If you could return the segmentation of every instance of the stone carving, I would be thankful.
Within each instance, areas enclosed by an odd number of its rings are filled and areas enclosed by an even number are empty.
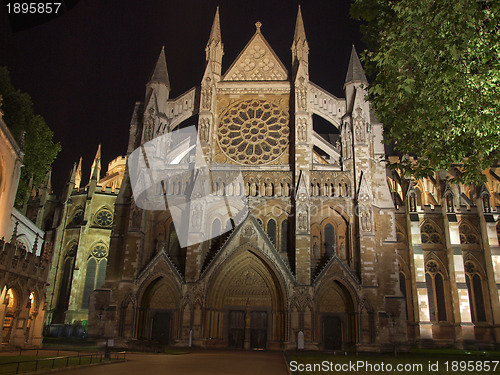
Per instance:
[[[241,55],[231,70],[226,73],[227,80],[237,81],[242,80],[284,80],[287,78],[287,74],[281,65],[266,46],[263,38],[258,30],[259,33],[248,47]]]
[[[202,118],[200,121],[200,131],[199,133],[201,142],[207,142],[209,141],[210,127],[210,119],[206,118]]]
[[[301,231],[307,231],[308,227],[308,215],[307,211],[305,207],[301,207],[298,209],[302,211],[298,213],[298,230]]]
[[[202,109],[210,109],[211,105],[212,97],[212,92],[211,81],[210,77],[207,77],[201,91],[202,103]]]
[[[296,90],[297,96],[297,100],[298,108],[302,110],[306,110],[307,106],[307,90],[304,84],[303,83],[298,86]]]
[[[361,115],[361,109],[357,107],[356,111],[357,115],[354,121],[354,125],[355,139],[357,143],[365,143],[365,125],[363,117]]]
[[[155,124],[155,120],[154,116],[155,112],[154,108],[150,107],[148,111],[148,114],[144,123],[144,141],[148,141],[152,139],[153,137]]]
[[[140,209],[134,205],[133,209],[132,207],[131,222],[131,229],[139,229],[141,225],[142,218],[142,214]]]
[[[262,277],[252,270],[246,270],[242,272],[242,273],[239,277],[234,280],[233,281],[233,285],[238,286],[263,286],[265,287],[266,285]]]
[[[243,236],[249,238],[256,233],[253,227],[249,225],[245,227],[242,232]]]
[[[362,231],[366,232],[370,232],[372,230],[371,219],[371,213],[368,207],[362,206],[360,208],[360,215],[361,227]]]
[[[297,122],[297,137],[298,141],[303,142],[307,141],[307,124],[306,126],[307,120],[303,118],[299,118]]]
[[[203,212],[201,205],[197,204],[199,205],[195,205],[192,212],[192,217],[193,229],[199,229],[201,228],[202,216],[202,210]]]

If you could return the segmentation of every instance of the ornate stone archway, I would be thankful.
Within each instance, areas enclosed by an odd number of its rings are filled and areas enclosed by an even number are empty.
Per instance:
[[[204,335],[207,340],[207,345],[213,344],[220,347],[259,348],[269,348],[278,347],[285,339],[285,329],[284,296],[283,287],[271,266],[255,252],[249,249],[242,249],[221,265],[209,282],[206,303],[205,330]]]
[[[350,350],[355,345],[356,341],[357,324],[356,319],[356,307],[353,297],[347,287],[337,280],[331,280],[323,284],[317,295],[317,322],[316,326],[318,330],[316,333],[323,349],[330,350]]]
[[[177,292],[167,278],[160,276],[149,283],[140,297],[140,305],[138,313],[138,317],[137,332],[138,338],[155,340],[163,344],[168,344],[172,338],[176,336],[176,323],[177,315],[177,304],[180,298]]]

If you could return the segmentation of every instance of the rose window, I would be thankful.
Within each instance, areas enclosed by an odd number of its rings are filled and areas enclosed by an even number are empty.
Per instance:
[[[289,130],[288,121],[289,121],[287,112],[274,104],[263,100],[245,100],[235,104],[226,111],[221,117],[218,133],[218,142],[223,152],[232,160],[238,163],[245,164],[266,164],[278,158],[285,150],[288,144]]]

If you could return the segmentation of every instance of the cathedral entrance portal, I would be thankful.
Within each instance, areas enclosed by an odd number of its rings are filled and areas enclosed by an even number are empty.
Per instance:
[[[284,326],[283,297],[281,286],[272,269],[260,258],[254,253],[250,251],[240,251],[219,269],[208,288],[210,292],[207,297],[208,314],[205,323],[205,336],[211,344],[215,343],[220,347],[225,347],[243,349],[270,349],[279,348],[284,340]]]
[[[250,328],[251,332],[251,336],[250,340],[252,349],[265,349],[266,345],[267,337],[267,312],[263,311],[252,311],[251,316],[251,326]]]
[[[317,328],[317,333],[321,339],[323,350],[352,350],[356,343],[356,334],[357,330],[356,323],[356,314],[353,299],[351,294],[345,285],[337,281],[325,281],[318,294],[317,305],[321,318],[321,323]]]
[[[148,339],[156,341],[162,344],[168,344],[171,338],[175,338],[174,325],[176,317],[175,312],[177,308],[176,301],[179,297],[174,288],[172,288],[172,282],[166,278],[159,277],[150,283],[146,289],[141,299],[140,307],[138,310],[138,338],[143,339]]]

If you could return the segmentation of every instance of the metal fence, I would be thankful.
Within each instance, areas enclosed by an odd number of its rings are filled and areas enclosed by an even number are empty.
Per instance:
[[[2,363],[0,363],[0,374],[17,374],[25,372],[30,372],[49,369],[60,368],[98,363],[102,363],[103,361],[122,360],[126,360],[126,352],[95,352],[97,353],[85,354],[80,354],[72,356],[59,356],[47,358],[41,358],[28,360],[24,360]],[[37,349],[37,357],[39,353]]]

